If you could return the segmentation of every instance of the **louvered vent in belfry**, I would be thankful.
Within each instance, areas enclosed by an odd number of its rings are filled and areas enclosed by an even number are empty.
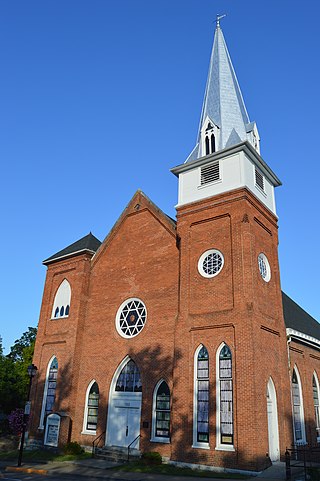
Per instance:
[[[203,185],[216,181],[220,180],[220,173],[219,162],[215,162],[207,166],[201,167],[201,185]]]
[[[256,185],[262,189],[264,192],[264,178],[262,174],[256,169],[255,170],[255,179]]]

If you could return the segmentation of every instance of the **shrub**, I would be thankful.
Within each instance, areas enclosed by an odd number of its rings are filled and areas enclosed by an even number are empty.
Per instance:
[[[20,435],[22,431],[23,425],[23,420],[24,410],[20,408],[18,408],[14,410],[8,415],[8,420],[10,429],[12,433],[16,435]]]
[[[84,450],[78,442],[69,442],[64,446],[63,450],[64,454],[75,455],[79,455],[84,453]]]
[[[158,465],[162,464],[162,459],[161,455],[157,452],[145,452],[147,453],[143,453],[141,457],[142,461],[146,464],[151,464]]]

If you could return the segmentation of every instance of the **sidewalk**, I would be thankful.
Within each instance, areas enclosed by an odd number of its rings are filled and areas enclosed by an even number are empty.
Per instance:
[[[56,476],[67,475],[75,475],[81,477],[93,477],[107,480],[122,481],[126,481],[130,480],[137,481],[195,481],[199,480],[206,481],[211,481],[215,478],[164,475],[162,474],[140,473],[117,471],[112,470],[117,465],[104,460],[96,459],[86,459],[88,460],[59,462],[35,463],[24,463],[21,468],[16,468],[16,462],[0,462],[0,470],[27,472],[35,474],[39,474]],[[263,478],[263,481],[280,481],[285,480],[285,464],[279,462],[257,475],[257,478]],[[229,481],[226,477],[223,481]]]

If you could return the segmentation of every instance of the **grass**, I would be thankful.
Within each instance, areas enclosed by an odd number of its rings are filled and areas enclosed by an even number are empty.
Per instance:
[[[187,468],[182,468],[167,464],[154,465],[150,464],[146,464],[139,461],[138,461],[116,467],[114,470],[128,472],[146,473],[161,474],[175,476],[205,477],[225,479],[246,479],[249,477],[244,475],[232,473],[224,473]]]
[[[43,462],[58,461],[58,462],[79,460],[86,459],[91,457],[91,453],[85,453],[78,455],[74,455],[58,454],[52,451],[46,450],[34,450],[30,451],[24,450],[23,455],[23,462]],[[15,451],[0,452],[0,461],[14,461],[18,459],[18,450],[13,450]]]

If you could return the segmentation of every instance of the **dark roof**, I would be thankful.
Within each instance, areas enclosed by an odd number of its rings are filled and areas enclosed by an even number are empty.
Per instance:
[[[290,328],[300,332],[317,339],[320,340],[320,324],[310,315],[305,311],[288,296],[283,292],[282,293],[283,309],[285,324],[287,328]]]
[[[102,243],[90,232],[89,234],[65,248],[43,261],[43,264],[47,264],[62,258],[64,257],[68,257],[82,253],[85,251],[90,252],[96,252]]]

